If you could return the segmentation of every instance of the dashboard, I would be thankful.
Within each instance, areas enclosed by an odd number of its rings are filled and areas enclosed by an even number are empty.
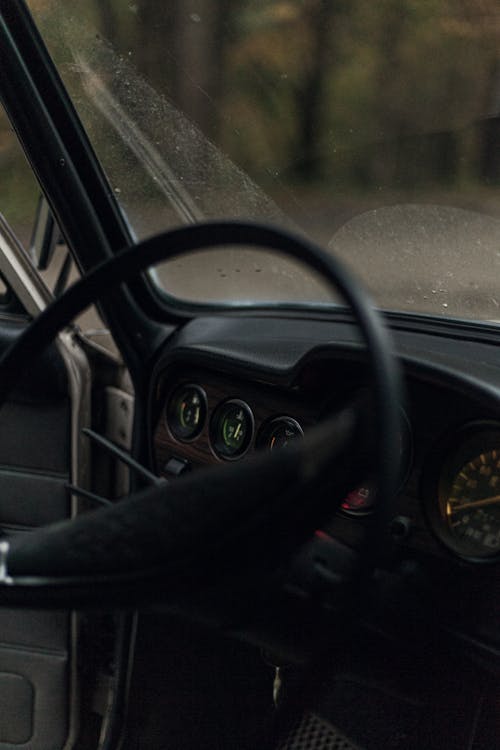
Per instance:
[[[464,331],[419,325],[393,327],[394,344],[404,369],[407,399],[401,406],[401,480],[391,532],[395,553],[419,566],[439,589],[443,606],[466,633],[500,645],[498,630],[498,592],[500,543],[500,350],[493,334],[482,341]],[[255,450],[282,450],[290,441],[299,439],[328,413],[349,402],[357,393],[370,390],[370,376],[359,334],[348,318],[332,322],[320,318],[306,319],[257,317],[253,318],[200,318],[186,325],[167,346],[153,373],[154,388],[150,406],[151,453],[156,472],[170,479],[202,466],[242,461]],[[338,507],[332,507],[332,521],[322,530],[324,537],[339,539],[353,547],[361,543],[376,501],[376,481],[369,476],[347,493]]]

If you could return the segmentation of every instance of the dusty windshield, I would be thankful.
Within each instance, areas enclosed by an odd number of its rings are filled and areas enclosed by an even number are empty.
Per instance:
[[[244,0],[124,0],[67,2],[31,0],[30,6],[116,195],[137,237],[203,219],[240,217],[273,222],[302,232],[344,258],[383,308],[487,320],[500,320],[500,13],[497,0],[406,0],[331,2],[324,0]],[[190,300],[325,302],[331,297],[312,275],[276,257],[236,248],[164,264],[153,277],[158,289]]]

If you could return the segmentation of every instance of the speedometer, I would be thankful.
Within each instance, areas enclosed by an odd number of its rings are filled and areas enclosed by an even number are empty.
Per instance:
[[[453,478],[450,486],[446,485],[439,499],[442,513],[452,537],[462,552],[482,557],[488,557],[500,553],[500,443],[498,449],[486,450],[463,465]]]
[[[427,497],[427,504],[434,531],[449,548],[461,557],[472,560],[495,560],[500,557],[500,425],[475,424],[465,426],[453,442],[441,467],[437,488],[437,498]],[[435,504],[437,499],[434,512],[428,504]]]

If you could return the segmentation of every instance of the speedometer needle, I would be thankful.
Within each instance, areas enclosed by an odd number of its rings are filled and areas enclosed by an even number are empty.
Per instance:
[[[500,502],[500,495],[495,495],[497,496],[488,497],[480,500],[468,502],[458,505],[450,505],[452,513],[459,511],[470,508],[476,508],[495,504]]]

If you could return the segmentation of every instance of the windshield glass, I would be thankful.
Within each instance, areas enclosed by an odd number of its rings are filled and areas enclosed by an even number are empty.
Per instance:
[[[141,238],[168,228],[205,219],[237,217],[268,221],[300,231],[342,257],[371,291],[378,305],[388,309],[492,320],[500,319],[500,18],[497,0],[404,0],[333,2],[326,0],[244,0],[109,0],[82,0],[78,3],[32,0],[29,4],[118,200],[136,236]],[[190,300],[325,302],[331,297],[309,273],[278,258],[237,248],[165,263],[152,277],[158,289]]]

